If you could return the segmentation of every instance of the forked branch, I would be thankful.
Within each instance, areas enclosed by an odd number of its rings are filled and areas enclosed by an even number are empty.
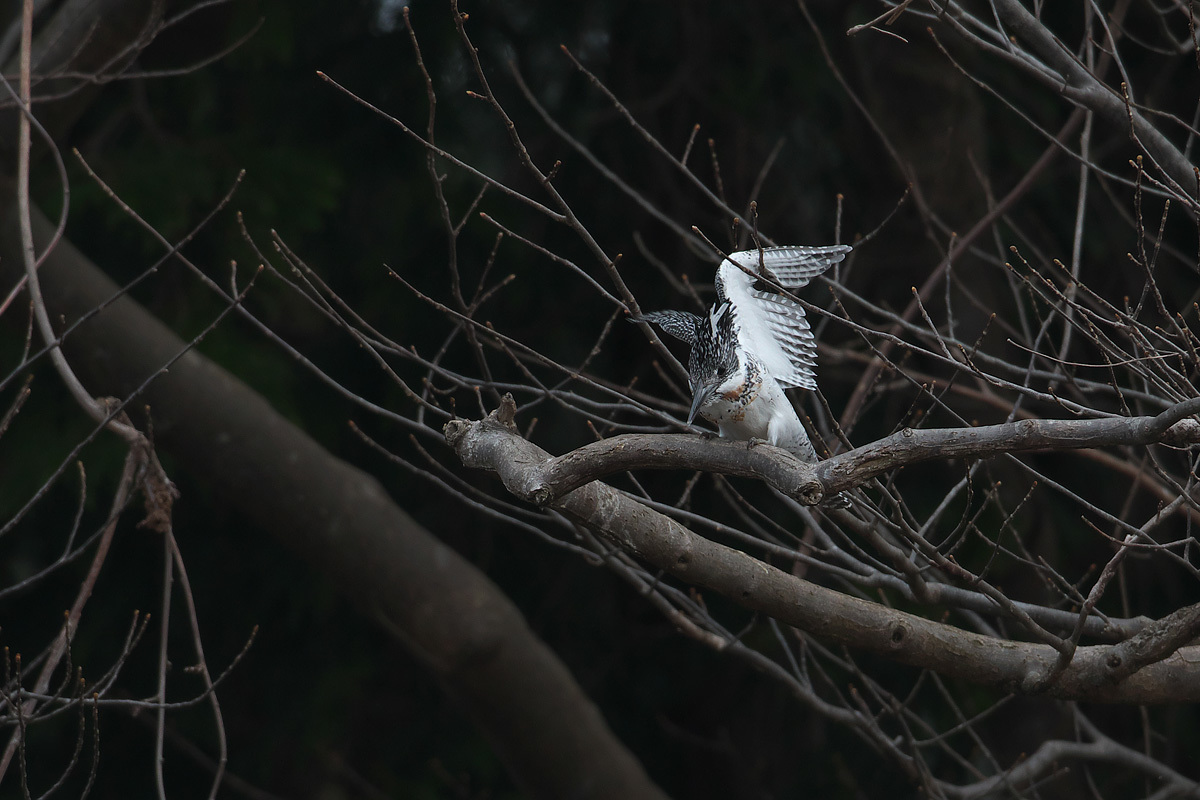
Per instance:
[[[1012,692],[1045,693],[1062,699],[1131,703],[1195,702],[1200,699],[1200,647],[1173,648],[1137,647],[1139,669],[1129,673],[1127,654],[1130,643],[1079,647],[1069,665],[1056,674],[1057,651],[1048,645],[996,639],[837,592],[784,571],[737,550],[699,536],[672,519],[596,480],[546,502],[555,510],[659,570],[689,584],[717,591],[745,608],[766,615],[832,643],[862,649],[898,662]],[[510,492],[519,497],[537,496],[541,472],[556,459],[521,436],[513,423],[514,404],[509,399],[482,421],[453,420],[445,425],[446,439],[466,466],[495,472]],[[1173,618],[1148,625],[1137,642],[1180,641],[1169,632],[1179,627]]]
[[[971,428],[905,430],[815,465],[806,464],[790,453],[766,443],[713,440],[685,434],[624,434],[594,442],[565,454],[527,465],[520,481],[508,487],[515,496],[542,507],[581,487],[612,474],[635,469],[682,469],[756,478],[805,505],[818,505],[825,496],[861,485],[874,477],[903,466],[936,459],[988,458],[1011,452],[1089,448],[1122,445],[1131,446],[1167,443],[1177,446],[1200,443],[1200,423],[1186,417],[1200,412],[1200,398],[1182,402],[1158,415],[1077,420],[1025,419],[1009,423]],[[502,425],[511,425],[516,405],[509,394],[492,416]],[[454,419],[444,428],[449,443],[457,448],[468,423]]]

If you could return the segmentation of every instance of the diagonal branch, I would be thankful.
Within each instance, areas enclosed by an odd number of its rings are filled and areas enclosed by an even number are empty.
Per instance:
[[[1145,118],[1135,106],[1102,82],[1077,59],[1049,29],[1018,0],[995,0],[995,8],[1008,32],[1027,44],[1035,55],[1060,74],[1061,80],[1050,81],[1041,71],[1028,67],[1029,73],[1048,83],[1076,106],[1094,111],[1114,127],[1131,127],[1130,132],[1173,183],[1180,197],[1190,202],[1194,214],[1197,207],[1196,190],[1186,188],[1196,186],[1196,169],[1176,146]]]
[[[1133,637],[1113,646],[1105,662],[1107,680],[1119,681],[1145,667],[1170,656],[1200,637],[1200,602],[1180,609],[1149,625]]]
[[[1184,418],[1200,412],[1200,397],[1177,404],[1156,416],[1120,417],[1080,420],[1027,419],[995,425],[956,429],[904,429],[888,437],[835,457],[818,465],[817,474],[827,492],[845,489],[902,466],[935,459],[968,458],[986,458],[1006,453],[1037,450],[1061,450],[1121,445],[1136,446],[1167,442],[1176,445],[1200,443],[1200,425]]]
[[[1002,640],[980,635],[828,589],[771,566],[743,552],[703,538],[673,520],[600,482],[591,482],[552,501],[549,506],[658,569],[688,583],[719,592],[745,608],[766,615],[837,645],[861,649],[902,663],[1008,691],[1029,693],[1042,691],[1062,699],[1145,704],[1200,701],[1200,647],[1186,647],[1115,682],[1108,661],[1116,652],[1111,645],[1081,647],[1053,684],[1047,682],[1059,654],[1048,645]],[[445,425],[446,440],[466,466],[495,472],[512,494],[524,498],[540,484],[540,471],[553,460],[545,451],[521,437],[512,421],[516,405],[507,397],[499,409],[482,421],[453,420]]]
[[[1146,445],[1163,442],[1179,445],[1200,443],[1200,423],[1184,418],[1200,412],[1200,397],[1180,403],[1155,416],[1116,417],[1082,420],[1027,419],[997,425],[947,429],[903,429],[897,433],[812,466],[788,453],[768,444],[713,440],[686,434],[625,434],[594,442],[536,465],[512,491],[520,498],[540,506],[550,504],[567,493],[611,474],[636,469],[691,469],[758,479],[805,505],[817,505],[824,497],[865,483],[869,479],[906,465],[937,459],[986,458],[1020,451]]]
[[[380,482],[332,455],[231,374],[192,349],[150,383],[141,397],[154,411],[157,446],[174,456],[181,467],[207,480],[222,500],[241,510],[310,563],[424,663],[490,739],[519,785],[534,798],[665,797],[613,732],[565,666],[531,628],[514,603],[476,567],[439,540],[393,502]],[[99,392],[127,397],[184,346],[178,337],[129,297],[119,296],[118,287],[68,241],[62,241],[39,271],[49,311],[69,324],[98,307],[105,306],[63,343],[86,384]],[[0,279],[11,279],[21,268],[14,219],[0,227]],[[52,234],[52,226],[33,208],[33,233],[39,246]]]

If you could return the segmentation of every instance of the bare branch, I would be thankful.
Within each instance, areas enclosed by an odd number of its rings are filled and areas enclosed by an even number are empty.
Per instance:
[[[682,581],[717,591],[751,611],[757,611],[836,644],[859,648],[904,664],[937,670],[941,674],[1016,692],[1046,692],[1054,697],[1098,702],[1157,703],[1200,700],[1200,648],[1188,647],[1141,669],[1118,683],[1107,680],[1112,646],[1079,647],[1071,664],[1048,687],[1046,679],[1054,668],[1059,653],[1049,646],[992,639],[841,594],[784,572],[742,552],[699,537],[676,522],[595,481],[552,501],[551,506],[610,542]],[[531,467],[549,461],[549,455],[517,434],[512,421],[513,407],[510,400],[479,423],[456,419],[446,425],[446,439],[466,466],[496,472],[510,492],[519,497],[531,492]]]

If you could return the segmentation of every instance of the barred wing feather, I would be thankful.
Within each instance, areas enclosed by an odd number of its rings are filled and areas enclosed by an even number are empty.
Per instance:
[[[821,274],[834,265],[842,261],[852,248],[846,244],[820,247],[788,246],[765,248],[761,251],[762,263],[780,285],[789,288],[798,288],[804,286],[814,277]],[[729,258],[756,273],[760,271],[760,250],[748,250],[731,254]]]
[[[769,373],[783,386],[815,389],[816,348],[813,335],[802,308],[798,303],[762,284],[755,288],[756,279],[736,265],[741,265],[755,273],[759,273],[759,250],[736,252],[718,267],[718,293],[729,299],[733,305],[741,344],[757,356]],[[851,248],[844,245],[827,247],[783,247],[763,249],[762,261],[778,284],[796,289],[842,260]]]
[[[696,342],[698,326],[702,324],[701,318],[694,314],[688,312],[671,310],[651,312],[628,318],[633,322],[644,322],[657,324],[663,331],[693,346]]]

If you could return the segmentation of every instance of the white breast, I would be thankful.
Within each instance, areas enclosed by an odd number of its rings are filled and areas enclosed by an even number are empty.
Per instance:
[[[716,424],[722,437],[738,440],[759,439],[788,450],[805,461],[816,461],[816,454],[793,407],[778,383],[763,371],[762,364],[742,351],[739,355],[742,368],[723,384],[714,396],[700,410],[701,415]]]

